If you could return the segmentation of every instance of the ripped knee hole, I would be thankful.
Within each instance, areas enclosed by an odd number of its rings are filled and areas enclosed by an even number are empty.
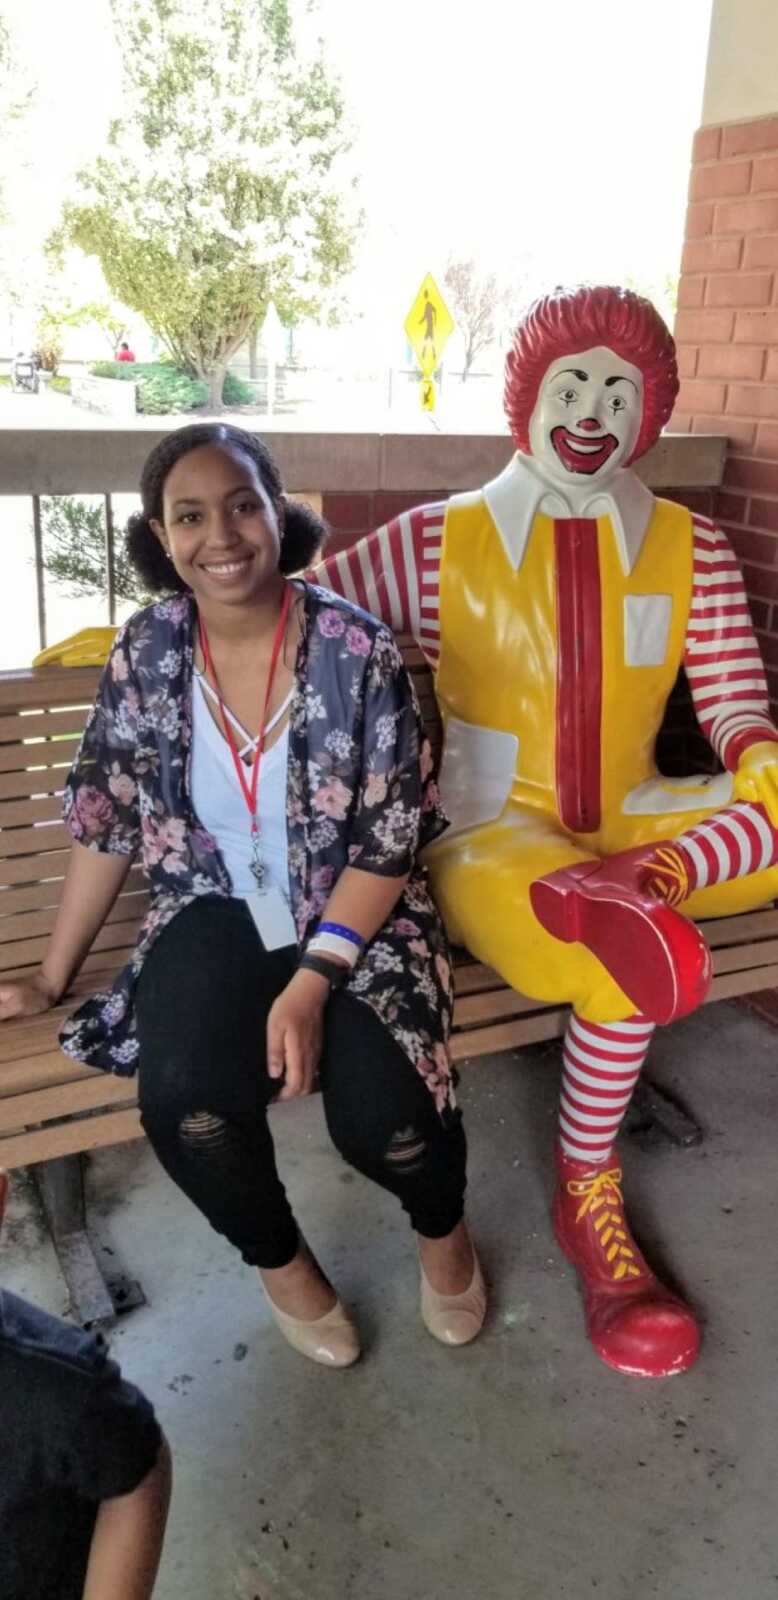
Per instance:
[[[226,1121],[214,1113],[207,1111],[194,1111],[183,1118],[179,1124],[178,1132],[181,1142],[193,1150],[205,1154],[223,1149],[227,1137],[228,1130]]]
[[[427,1151],[427,1140],[410,1125],[409,1127],[398,1131],[393,1135],[384,1154],[385,1163],[399,1175],[410,1175],[422,1165]]]

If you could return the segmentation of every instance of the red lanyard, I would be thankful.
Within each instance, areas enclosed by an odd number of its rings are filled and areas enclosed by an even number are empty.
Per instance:
[[[251,820],[251,832],[255,845],[255,875],[261,883],[261,863],[258,857],[258,837],[257,803],[259,776],[265,737],[268,708],[279,658],[283,647],[292,595],[291,586],[286,582],[280,614],[274,637],[260,728],[257,739],[249,781],[246,777],[245,765],[240,756],[219,687],[209,646],[205,624],[201,614],[198,619],[204,662],[217,696],[222,721],[240,786]]]

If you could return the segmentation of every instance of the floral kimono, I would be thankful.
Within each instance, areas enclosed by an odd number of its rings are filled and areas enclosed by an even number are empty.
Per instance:
[[[432,775],[432,756],[396,642],[389,629],[333,593],[300,582],[305,608],[291,707],[287,777],[287,821],[290,901],[301,951],[313,933],[336,880],[347,864],[385,877],[412,874],[392,914],[365,949],[345,987],[372,1008],[420,1073],[441,1112],[454,1104],[447,1043],[452,1009],[452,978],[446,938],[416,854],[447,826]],[[89,849],[139,857],[150,884],[151,902],[133,955],[110,989],[88,1000],[61,1029],[62,1049],[75,1059],[129,1077],[136,1069],[139,1053],[133,995],[147,953],[170,919],[200,896],[231,896],[232,884],[218,846],[193,813],[189,777],[192,731],[194,599],[184,594],[158,602],[136,613],[117,634],[65,793],[65,820],[74,838]]]

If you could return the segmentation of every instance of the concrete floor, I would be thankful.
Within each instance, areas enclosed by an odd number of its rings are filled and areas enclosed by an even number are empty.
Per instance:
[[[599,1364],[584,1341],[576,1289],[552,1242],[547,1216],[548,1161],[558,1077],[558,1047],[493,1057],[464,1068],[461,1090],[471,1145],[471,1216],[492,1286],[492,1311],[483,1337],[469,1349],[450,1353],[430,1340],[418,1320],[415,1252],[394,1202],[345,1169],[327,1142],[318,1098],[274,1113],[281,1166],[311,1242],[358,1314],[367,1349],[359,1366],[343,1374],[320,1370],[289,1351],[271,1325],[253,1276],[161,1174],[143,1143],[99,1154],[89,1165],[94,1238],[142,1282],[149,1304],[121,1321],[112,1343],[124,1368],[152,1397],[174,1448],[177,1486],[157,1600],[549,1600],[596,1595],[597,1600],[762,1600],[778,1595],[778,1537],[775,1526],[778,1282],[774,1220],[778,1107],[778,1036],[763,1021],[724,1003],[663,1034],[655,1046],[651,1074],[688,1104],[705,1128],[704,1143],[688,1152],[637,1137],[623,1143],[632,1215],[647,1252],[681,1280],[707,1324],[702,1359],[689,1375],[654,1384],[619,1378]],[[2,1268],[8,1286],[62,1312],[64,1289],[29,1192],[18,1184]]]

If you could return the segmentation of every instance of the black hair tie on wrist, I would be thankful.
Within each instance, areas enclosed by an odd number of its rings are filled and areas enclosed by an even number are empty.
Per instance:
[[[341,987],[349,977],[351,970],[348,966],[315,954],[305,954],[301,959],[298,965],[298,970],[304,969],[313,971],[327,980],[332,991]]]

